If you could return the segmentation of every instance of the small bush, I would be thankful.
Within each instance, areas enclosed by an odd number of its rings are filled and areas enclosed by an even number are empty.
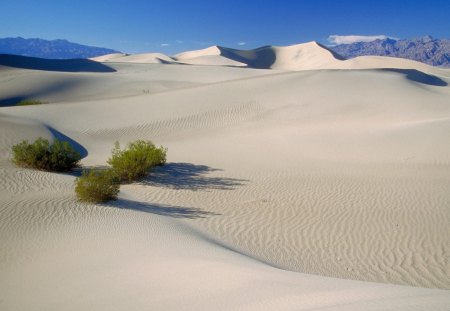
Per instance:
[[[39,138],[32,144],[25,140],[18,144],[12,147],[13,157],[13,162],[19,166],[29,168],[34,168],[47,171],[68,171],[78,166],[81,156],[76,150],[74,150],[68,142],[55,139],[51,145],[47,139]]]
[[[28,100],[23,100],[17,103],[16,105],[18,106],[22,106],[37,105],[45,104],[47,103],[39,100],[27,99]]]
[[[120,185],[120,181],[118,177],[110,168],[106,170],[95,170],[83,171],[82,176],[76,179],[75,184],[75,192],[79,201],[95,203],[101,203],[116,199],[119,192]]]
[[[112,157],[108,160],[108,164],[112,166],[112,168],[123,182],[130,182],[138,180],[144,177],[152,167],[162,165],[164,165],[166,161],[166,157],[167,149],[162,146],[158,148],[150,141],[138,140],[127,145],[127,149],[121,150],[118,142],[116,142],[115,147],[112,151]]]

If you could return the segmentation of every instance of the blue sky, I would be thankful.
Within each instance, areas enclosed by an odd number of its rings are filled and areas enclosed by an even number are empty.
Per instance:
[[[329,35],[360,35],[364,36],[383,35],[398,38],[418,37],[429,34],[438,38],[450,38],[450,0],[352,0],[313,0],[307,1],[297,0],[239,0],[185,0],[181,1],[177,0],[130,0],[126,1],[45,0],[26,1],[22,0],[0,0],[0,7],[2,14],[0,21],[0,37],[15,37],[53,39],[64,39],[83,44],[107,47],[130,53],[149,52],[160,52],[171,54],[186,50],[198,49],[217,44],[229,47],[248,49],[266,45],[287,45],[315,40],[329,45]]]

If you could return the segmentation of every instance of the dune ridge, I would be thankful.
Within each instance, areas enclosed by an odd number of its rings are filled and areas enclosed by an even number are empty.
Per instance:
[[[218,46],[213,46],[198,50],[188,51],[177,54],[171,57],[160,53],[155,53],[131,55],[122,55],[113,54],[92,58],[93,61],[120,62],[160,63],[200,65],[211,66],[230,66],[263,69],[285,70],[292,71],[326,69],[377,69],[381,68],[414,69],[426,72],[434,72],[446,76],[450,76],[450,70],[431,66],[423,63],[406,59],[392,57],[372,56],[363,56],[350,59],[346,59],[340,55],[315,41],[287,46],[264,46],[259,48],[247,50],[241,50]]]
[[[322,67],[331,66],[336,62],[343,59],[342,57],[316,42],[310,42],[285,47],[267,46],[251,50],[240,50],[228,48],[220,46],[213,46],[203,49],[183,52],[171,57],[162,54],[139,54],[130,56],[126,55],[120,56],[114,54],[93,58],[91,60],[100,61],[155,63],[155,55],[159,55],[158,58],[173,64],[178,63],[182,64],[224,66],[232,66],[262,69],[297,70],[302,70],[317,69]]]

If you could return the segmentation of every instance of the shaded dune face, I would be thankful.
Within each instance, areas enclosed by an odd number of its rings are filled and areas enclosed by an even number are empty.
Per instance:
[[[448,72],[418,63],[389,58],[362,58],[346,61],[314,43],[288,47],[265,47],[245,52],[219,47],[185,53],[168,59],[160,55],[139,55],[120,61],[124,55],[113,55],[106,64],[113,72],[64,72],[2,67],[0,78],[0,102],[13,105],[18,98],[38,98],[49,102],[44,106],[0,107],[0,310],[280,310],[447,310],[450,304],[448,267],[450,212],[450,146],[448,142],[450,119]],[[33,140],[39,137],[65,139],[83,155],[83,167],[105,167],[116,139],[122,145],[141,138],[169,148],[167,164],[157,168],[139,183],[122,185],[118,200],[101,205],[77,203],[73,184],[80,171],[60,174],[17,168],[10,163],[11,147],[24,139]],[[157,58],[168,60],[171,64],[149,63]],[[181,65],[176,63],[205,63],[210,65]]]
[[[247,66],[251,68],[268,69],[272,67],[276,60],[276,53],[272,47],[268,46],[257,49],[246,51],[235,50],[221,47],[219,47],[221,54],[226,57],[234,60],[240,62],[247,64]]]
[[[251,68],[267,69],[274,68],[272,69],[293,70],[310,69],[312,60],[315,66],[319,66],[323,64],[330,64],[344,59],[344,58],[321,45],[315,42],[311,42],[309,43],[301,44],[283,47],[267,46],[252,50],[245,51],[219,47],[222,55],[228,58],[247,64],[247,66]]]
[[[381,70],[399,73],[404,75],[408,80],[427,85],[435,86],[439,86],[443,87],[448,86],[448,82],[437,76],[429,74],[427,74],[421,71],[414,69],[405,69],[389,68],[385,68],[383,69],[379,69]]]
[[[0,65],[9,67],[26,69],[47,71],[70,72],[109,72],[114,72],[114,69],[98,62],[86,59],[75,59],[61,60],[45,59],[14,55],[0,54]]]
[[[260,69],[270,69],[293,70],[309,69],[312,65],[317,66],[330,63],[344,59],[344,58],[315,42],[301,44],[283,47],[270,46],[266,46],[250,50],[240,50],[217,46],[213,46],[206,49],[195,51],[191,51],[178,54],[174,58],[180,61],[186,62],[192,59],[204,59],[208,56],[217,55],[233,61],[239,64],[245,64],[246,67]],[[198,60],[197,64],[202,64]]]

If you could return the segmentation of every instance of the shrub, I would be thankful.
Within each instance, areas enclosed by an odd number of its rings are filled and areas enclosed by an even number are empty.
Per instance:
[[[78,166],[81,156],[76,150],[74,150],[68,142],[55,139],[51,145],[47,139],[39,138],[31,144],[26,140],[12,147],[13,157],[13,162],[17,165],[22,167],[33,168],[49,171],[67,171]]]
[[[106,170],[88,170],[90,171],[83,170],[82,174],[75,182],[75,192],[79,201],[95,203],[101,203],[116,199],[119,192],[120,185],[120,181],[118,177],[110,168]]]
[[[38,105],[45,104],[47,103],[39,100],[27,99],[21,101],[16,104],[17,106],[21,106]]]
[[[109,164],[119,177],[121,181],[130,182],[138,180],[144,177],[152,167],[162,165],[164,165],[166,161],[166,157],[167,149],[162,146],[158,148],[150,141],[139,140],[128,144],[126,149],[121,150],[118,142],[116,142],[115,147],[112,151],[112,156],[108,161]]]

